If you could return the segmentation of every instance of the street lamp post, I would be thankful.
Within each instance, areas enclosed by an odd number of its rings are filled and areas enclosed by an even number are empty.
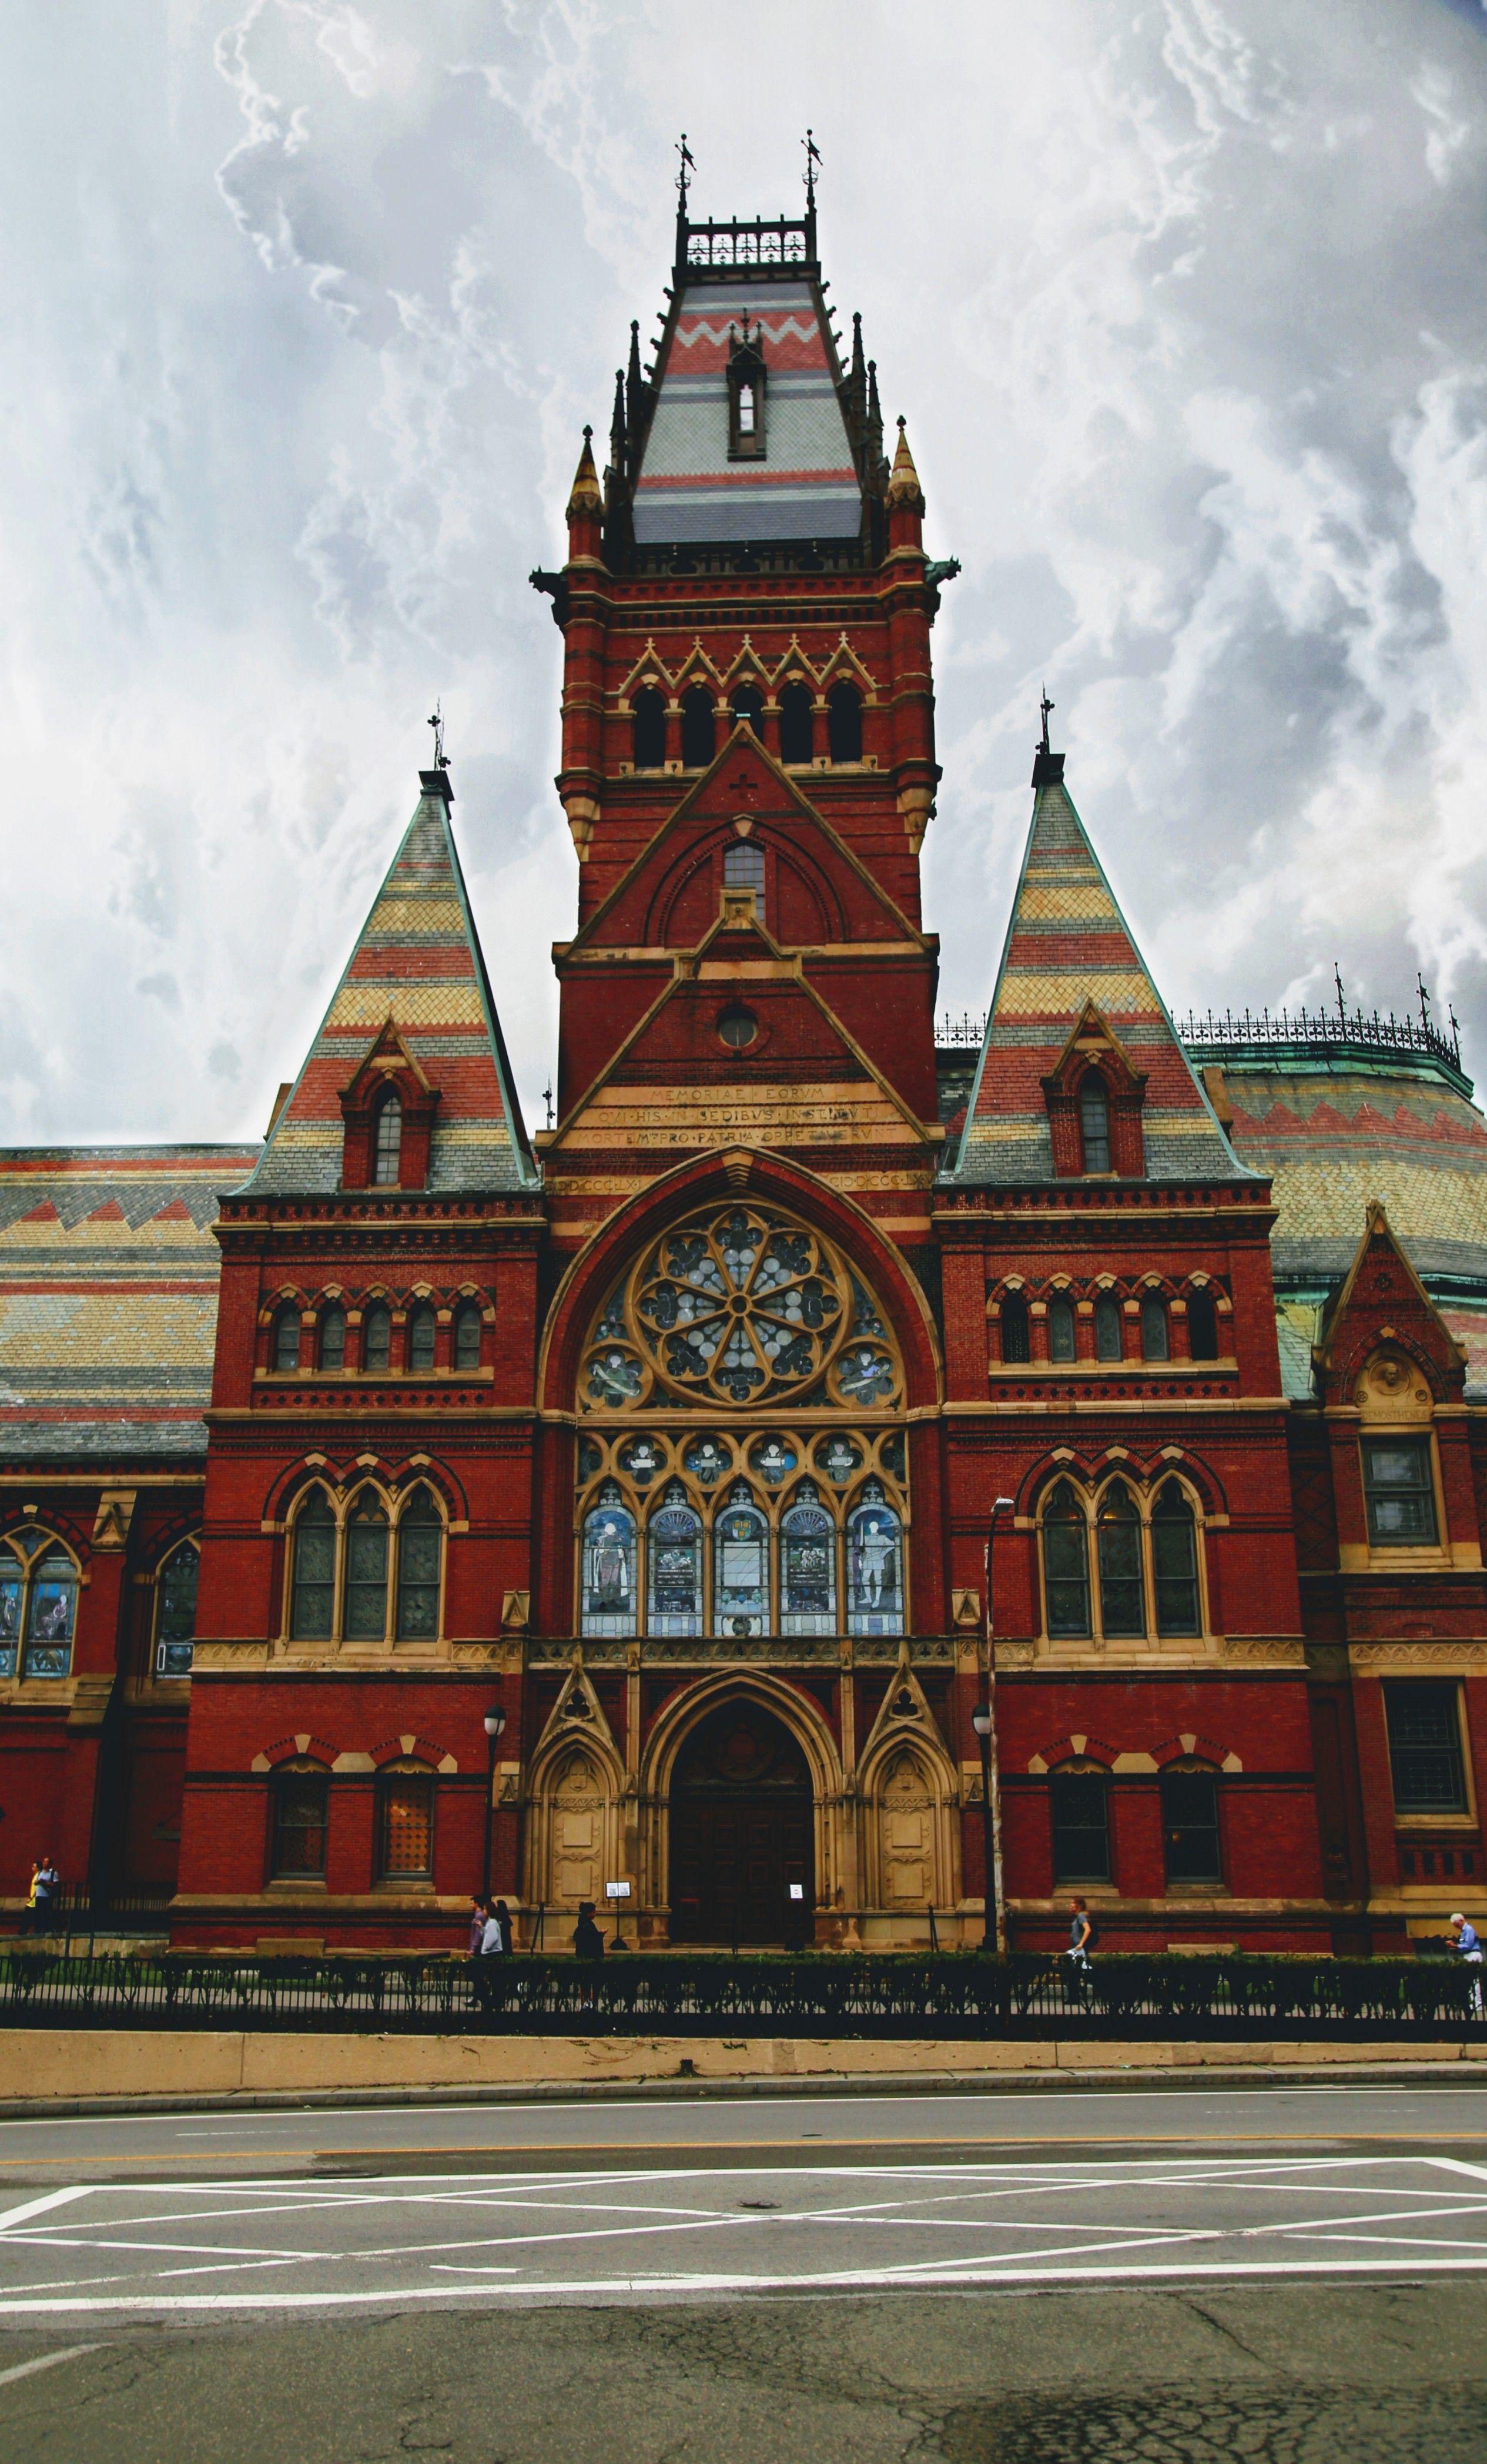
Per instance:
[[[483,1724],[488,1743],[488,1780],[485,1808],[482,1897],[488,1903],[491,1890],[493,1794],[493,1782],[497,1746],[506,1725],[506,1713],[499,1705],[492,1705],[484,1715]]]
[[[985,1884],[985,1916],[982,1949],[990,1954],[1005,1948],[1001,1881],[1001,1852],[999,1808],[999,1759],[996,1751],[995,1638],[993,1588],[993,1545],[1000,1512],[1013,1510],[1014,1500],[998,1496],[993,1504],[985,1551],[985,1596],[987,1661],[987,1693],[985,1701],[975,1705],[972,1717],[980,1750],[982,1780],[982,1822]]]

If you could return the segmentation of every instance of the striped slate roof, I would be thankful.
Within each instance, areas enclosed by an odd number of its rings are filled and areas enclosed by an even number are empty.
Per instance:
[[[862,492],[837,387],[838,373],[820,292],[809,275],[776,279],[761,268],[757,291],[703,277],[687,281],[671,319],[657,378],[658,391],[634,492],[634,534],[642,545],[689,541],[741,542],[855,538],[862,524]],[[733,327],[741,334],[747,312],[751,340],[759,341],[766,366],[765,456],[757,460],[731,460],[727,373]]]
[[[342,1179],[343,1122],[339,1097],[390,1016],[409,1054],[441,1095],[431,1140],[427,1186],[430,1192],[495,1192],[538,1185],[449,824],[448,776],[438,771],[422,773],[423,793],[311,1049],[243,1193],[334,1194]]]
[[[212,1230],[221,1192],[239,1182],[258,1153],[249,1146],[0,1150],[0,1461],[203,1457],[213,1363],[220,1254]]]
[[[1161,1181],[1253,1177],[1236,1159],[1185,1056],[1161,996],[1127,927],[1061,777],[1038,786],[1032,825],[957,1162],[948,1179],[960,1185],[1048,1182],[1055,1178],[1049,1124],[1041,1080],[1056,1068],[1086,1001],[1093,1001],[1147,1084],[1143,1121],[1147,1178]]]

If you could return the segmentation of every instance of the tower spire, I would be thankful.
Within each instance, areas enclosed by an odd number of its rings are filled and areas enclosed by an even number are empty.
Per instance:
[[[630,341],[626,384],[626,423],[627,434],[632,452],[639,441],[643,424],[643,391],[644,385],[639,341],[639,319],[631,319]]]
[[[626,438],[625,387],[624,371],[616,370],[615,394],[611,426],[610,450],[610,465],[615,480],[623,483],[625,473]]]

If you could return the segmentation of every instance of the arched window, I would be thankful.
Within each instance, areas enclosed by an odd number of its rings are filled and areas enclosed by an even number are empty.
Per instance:
[[[1086,1763],[1062,1767],[1050,1774],[1049,1784],[1054,1879],[1056,1883],[1107,1882],[1112,1879],[1108,1818],[1108,1778],[1104,1770]]]
[[[271,1873],[275,1880],[323,1880],[326,1870],[329,1780],[324,1768],[306,1759],[279,1766],[272,1785],[272,1816]]]
[[[737,1639],[764,1633],[770,1629],[769,1529],[765,1515],[754,1503],[746,1484],[737,1482],[714,1520],[713,1628],[717,1634]]]
[[[827,696],[828,712],[828,739],[830,759],[834,764],[862,762],[863,753],[861,696],[856,687],[844,680],[831,686]]]
[[[468,1371],[478,1368],[481,1364],[482,1330],[482,1310],[477,1303],[467,1301],[458,1308],[454,1321],[454,1364],[457,1370]]]
[[[713,696],[706,687],[699,685],[690,689],[684,697],[682,705],[682,759],[684,768],[705,768],[712,761],[715,749],[715,717]]]
[[[666,726],[667,709],[665,695],[657,688],[647,687],[636,693],[632,701],[633,761],[636,769],[663,769],[666,759]]]
[[[417,1374],[427,1374],[433,1371],[435,1358],[436,1320],[434,1309],[428,1303],[419,1303],[409,1313],[407,1324],[407,1365],[410,1372]]]
[[[1217,1316],[1214,1296],[1207,1290],[1196,1290],[1190,1296],[1188,1307],[1191,1355],[1194,1361],[1211,1362],[1219,1358]]]
[[[601,1491],[598,1504],[585,1517],[583,1527],[581,1628],[584,1634],[600,1636],[632,1636],[636,1631],[637,1535],[635,1518],[623,1505],[617,1484],[608,1481]]]
[[[156,1672],[161,1678],[189,1677],[192,1665],[200,1552],[192,1541],[185,1541],[172,1553],[162,1568],[157,1584]]]
[[[1003,1362],[1011,1364],[1027,1363],[1030,1358],[1030,1337],[1028,1310],[1025,1303],[1018,1295],[1010,1295],[1002,1300],[1000,1317]]]
[[[402,1101],[395,1090],[389,1090],[379,1106],[376,1116],[373,1182],[380,1186],[397,1186],[400,1177],[402,1120]]]
[[[388,1520],[378,1495],[372,1491],[361,1491],[347,1521],[342,1635],[349,1641],[383,1641],[386,1632],[388,1551]]]
[[[433,1879],[435,1775],[425,1767],[409,1762],[383,1768],[377,1782],[378,1880],[431,1883]]]
[[[756,684],[742,681],[733,689],[731,699],[731,715],[733,724],[745,724],[750,727],[757,739],[763,740],[764,695]]]
[[[324,1311],[320,1318],[318,1330],[318,1365],[322,1371],[340,1371],[344,1365],[346,1324],[344,1309],[334,1304]]]
[[[8,1548],[0,1551],[0,1678],[14,1676],[24,1610],[25,1568],[21,1560]]]
[[[785,1634],[835,1634],[838,1630],[837,1604],[836,1526],[834,1517],[821,1507],[816,1488],[807,1481],[797,1493],[796,1499],[781,1520],[780,1579],[781,1589],[780,1630]]]
[[[805,765],[812,761],[814,754],[814,718],[812,691],[806,684],[797,682],[785,685],[779,694],[779,742],[781,763],[788,765]]]
[[[689,1505],[682,1482],[672,1481],[651,1515],[647,1529],[647,1632],[654,1636],[693,1636],[701,1634],[703,1619],[703,1529],[701,1517]]]
[[[440,1577],[443,1527],[438,1508],[426,1486],[421,1485],[412,1492],[400,1516],[397,1529],[397,1638],[401,1640],[436,1639],[440,1629]]]
[[[1095,1311],[1096,1349],[1098,1358],[1104,1361],[1119,1361],[1123,1355],[1122,1330],[1122,1310],[1113,1294],[1105,1293],[1097,1298]]]
[[[274,1322],[273,1353],[273,1367],[277,1373],[297,1370],[299,1359],[300,1322],[298,1309],[292,1306],[284,1306],[278,1312]]]
[[[1068,1481],[1060,1481],[1049,1499],[1043,1514],[1042,1541],[1047,1629],[1050,1639],[1089,1639],[1091,1632],[1087,1522],[1080,1497]]]
[[[1074,1309],[1067,1299],[1056,1298],[1049,1304],[1048,1322],[1051,1359],[1058,1363],[1074,1362],[1076,1355],[1076,1332]]]
[[[60,1679],[69,1675],[77,1590],[77,1573],[72,1557],[64,1551],[55,1546],[32,1565],[27,1634],[22,1673],[28,1679]]]
[[[1170,1358],[1169,1322],[1166,1305],[1159,1297],[1150,1294],[1143,1300],[1141,1309],[1142,1345],[1144,1357],[1148,1361],[1163,1362]]]
[[[1168,1479],[1159,1490],[1152,1508],[1151,1530],[1157,1633],[1161,1637],[1194,1637],[1202,1632],[1198,1577],[1196,1524],[1192,1505],[1176,1479]]]
[[[337,1536],[335,1515],[325,1491],[316,1488],[310,1494],[295,1521],[293,1536],[293,1570],[290,1633],[294,1639],[318,1640],[331,1639],[334,1629],[335,1585]]]
[[[1144,1639],[1147,1629],[1140,1517],[1130,1492],[1118,1481],[1107,1489],[1100,1507],[1097,1527],[1102,1631],[1106,1639]]]
[[[377,1303],[366,1309],[363,1321],[363,1365],[368,1372],[384,1373],[390,1364],[391,1312],[385,1305]]]
[[[1109,1110],[1108,1095],[1104,1079],[1098,1071],[1090,1070],[1083,1079],[1080,1092],[1080,1111],[1082,1146],[1082,1170],[1086,1175],[1110,1173],[1111,1166]]]
[[[870,1479],[864,1486],[863,1501],[847,1518],[848,1629],[852,1634],[896,1634],[904,1631],[903,1552],[901,1525],[879,1482]]]
[[[1217,1775],[1210,1767],[1191,1762],[1167,1767],[1160,1781],[1166,1877],[1169,1885],[1221,1884],[1223,1880],[1219,1821]]]
[[[724,886],[729,889],[746,889],[754,892],[756,913],[763,917],[766,869],[764,848],[751,841],[734,841],[726,847],[724,855]]]

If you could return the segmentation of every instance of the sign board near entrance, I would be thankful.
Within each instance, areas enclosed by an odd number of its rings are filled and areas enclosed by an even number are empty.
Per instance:
[[[628,1900],[631,1895],[631,1883],[627,1881],[606,1882],[605,1887],[606,1899],[612,1902]]]

